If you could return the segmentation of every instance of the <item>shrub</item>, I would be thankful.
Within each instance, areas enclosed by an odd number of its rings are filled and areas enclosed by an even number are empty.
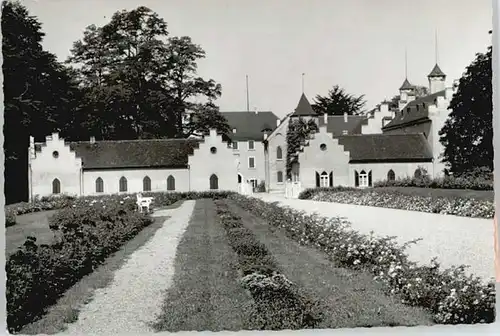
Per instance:
[[[9,209],[5,209],[5,225],[6,227],[11,226],[16,224],[16,214],[13,210]]]
[[[359,189],[351,187],[335,186],[337,187],[326,187],[308,188],[302,191],[298,196],[299,199],[310,199],[316,194],[320,192],[337,192],[346,191],[359,190]]]
[[[467,172],[459,174],[441,177],[441,178],[432,179],[425,175],[423,178],[414,178],[410,177],[395,179],[397,180],[388,180],[378,181],[374,183],[374,187],[419,187],[441,189],[459,189],[482,190],[493,190],[493,174],[489,168],[485,167],[479,167]]]
[[[394,237],[377,237],[372,234],[367,235],[354,231],[347,222],[337,218],[323,218],[316,215],[310,215],[289,208],[267,203],[260,200],[239,195],[229,197],[246,210],[266,220],[270,225],[283,230],[286,235],[302,244],[312,246],[324,252],[337,264],[344,267],[368,270],[374,275],[374,279],[384,284],[388,292],[398,296],[403,303],[428,309],[432,313],[436,323],[446,324],[494,322],[495,316],[495,287],[493,282],[484,284],[480,278],[466,275],[464,266],[442,269],[436,260],[432,260],[430,266],[419,266],[408,259],[405,249],[418,241],[410,241],[403,245],[396,244]]]
[[[356,190],[341,192],[320,191],[313,193],[312,200],[330,202],[389,208],[453,215],[468,217],[489,218],[493,218],[495,211],[494,202],[486,200],[479,200],[467,198],[441,197],[409,195],[390,190]]]
[[[48,306],[55,303],[58,297],[85,275],[91,272],[108,256],[153,221],[149,218],[135,211],[134,201],[125,198],[121,200],[116,199],[100,200],[84,200],[85,206],[81,204],[74,204],[70,207],[56,213],[50,220],[50,227],[56,234],[56,242],[52,245],[37,245],[35,237],[29,237],[21,248],[9,258],[6,264],[7,280],[6,288],[7,292],[7,316],[9,331],[13,332],[19,330],[26,324],[32,322],[41,315]]]
[[[265,192],[266,190],[265,181],[261,181],[258,185],[256,191],[259,192]]]
[[[252,324],[259,329],[270,330],[297,329],[310,328],[315,326],[322,320],[322,313],[317,303],[313,302],[300,292],[298,288],[281,273],[273,257],[268,251],[265,245],[259,242],[252,231],[244,226],[240,217],[232,214],[225,203],[217,202],[216,212],[222,225],[227,233],[229,244],[237,254],[242,276],[240,280],[241,285],[249,292],[254,301],[254,308],[251,320]]]

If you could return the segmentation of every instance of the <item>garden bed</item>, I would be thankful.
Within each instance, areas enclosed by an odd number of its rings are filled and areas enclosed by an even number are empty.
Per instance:
[[[414,192],[400,188],[374,188],[366,189],[344,188],[317,188],[313,189],[307,189],[299,195],[299,199],[308,199],[317,201],[380,207],[433,213],[481,218],[493,218],[495,212],[495,208],[493,199],[485,196],[477,199],[465,197],[445,196],[435,196],[436,192],[431,189],[423,190],[419,188],[412,188]],[[448,194],[457,193],[455,190],[451,191]],[[444,191],[440,191],[441,194],[446,194]]]
[[[427,309],[432,315],[436,324],[453,324],[492,323],[495,319],[495,287],[493,282],[484,284],[481,278],[466,275],[462,266],[443,270],[437,261],[433,260],[430,266],[420,266],[408,260],[405,250],[413,241],[401,246],[390,237],[379,237],[361,234],[351,229],[350,224],[335,218],[323,218],[265,202],[257,199],[235,195],[230,198],[243,208],[267,221],[269,225],[285,232],[288,237],[304,245],[313,247],[324,253],[339,267],[369,271],[378,282],[382,284],[387,291],[400,299],[402,303]]]

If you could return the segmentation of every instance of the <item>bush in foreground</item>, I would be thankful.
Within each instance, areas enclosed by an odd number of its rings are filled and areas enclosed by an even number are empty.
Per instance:
[[[7,317],[9,332],[18,331],[25,325],[35,320],[69,288],[85,275],[90,273],[112,253],[119,249],[123,244],[152,222],[150,218],[136,212],[134,202],[129,199],[92,201],[87,199],[86,206],[73,204],[70,208],[59,211],[50,220],[50,227],[56,234],[56,242],[51,245],[37,245],[35,237],[29,237],[21,248],[9,258],[6,264],[7,281],[6,285],[7,297]]]
[[[225,203],[219,202],[215,208],[220,221],[226,232],[229,244],[237,254],[240,266],[241,276],[240,283],[251,295],[255,304],[252,316],[252,324],[261,330],[274,330],[295,329],[314,328],[322,319],[321,310],[317,304],[300,292],[296,285],[289,281],[280,271],[274,258],[263,244],[259,242],[252,231],[244,226],[240,217],[231,213]]]
[[[436,323],[445,324],[455,324],[492,323],[495,319],[495,286],[492,281],[485,285],[480,278],[466,275],[463,266],[443,270],[434,259],[429,266],[419,266],[409,260],[405,250],[408,246],[418,241],[414,241],[401,245],[397,244],[392,237],[379,237],[362,234],[353,230],[347,222],[337,218],[325,218],[307,214],[289,208],[267,203],[258,199],[235,195],[230,197],[246,210],[264,219],[273,227],[280,228],[291,238],[305,245],[313,246],[327,254],[335,263],[343,267],[368,270],[373,274],[375,279],[383,283],[389,292],[399,296],[403,303],[428,309],[432,313]]]

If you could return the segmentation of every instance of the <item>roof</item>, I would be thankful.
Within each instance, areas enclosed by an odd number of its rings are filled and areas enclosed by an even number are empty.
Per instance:
[[[429,77],[444,77],[446,76],[442,70],[440,68],[437,63],[436,63],[434,67],[428,76]]]
[[[343,145],[345,150],[350,152],[350,163],[363,162],[416,162],[431,161],[433,156],[427,141],[423,134],[398,134],[394,135],[380,134],[370,134],[368,135],[350,135],[337,137],[339,140],[339,144]]]
[[[193,153],[194,149],[198,147],[200,140],[182,139],[155,139],[153,140],[131,140],[109,141],[97,141],[93,143],[89,141],[73,142],[67,142],[71,150],[75,151],[77,157],[82,158],[83,169],[106,169],[155,167],[160,168],[183,168],[188,166],[188,156]],[[38,144],[34,147],[39,151],[43,145]]]
[[[230,134],[231,139],[236,141],[249,140],[259,141],[263,139],[263,131],[268,128],[270,132],[276,128],[278,117],[273,112],[269,111],[256,112],[250,111],[242,111],[240,112],[220,112],[227,120],[231,129],[236,129],[236,133]]]
[[[367,120],[366,116],[358,115],[348,115],[347,124],[344,120],[344,115],[340,116],[328,116],[327,132],[333,135],[333,136],[342,135],[344,130],[348,130],[348,134],[361,134],[361,128],[363,123]],[[323,117],[318,117],[319,127],[324,126],[324,121]]]
[[[304,93],[303,93],[295,110],[292,116],[317,116],[317,113],[315,113],[311,105],[306,97]]]
[[[405,79],[399,90],[406,90],[413,89],[414,87],[408,80],[406,77]]]
[[[445,96],[446,90],[442,90],[433,94],[428,95],[414,100],[410,102],[404,107],[402,111],[396,113],[394,119],[389,123],[381,129],[385,130],[402,127],[408,124],[422,121],[422,122],[430,120],[428,117],[428,109],[429,105],[435,104],[435,100],[436,100],[438,96]]]

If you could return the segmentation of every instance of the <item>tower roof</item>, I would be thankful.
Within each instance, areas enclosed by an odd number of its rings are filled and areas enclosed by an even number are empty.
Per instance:
[[[437,63],[436,63],[434,67],[428,76],[429,77],[444,77],[446,76],[442,70],[440,68]]]
[[[314,111],[311,105],[306,97],[304,93],[303,93],[295,110],[292,116],[315,116],[317,115]]]
[[[408,80],[406,77],[401,87],[400,86],[400,90],[404,90],[413,89],[414,87]]]

